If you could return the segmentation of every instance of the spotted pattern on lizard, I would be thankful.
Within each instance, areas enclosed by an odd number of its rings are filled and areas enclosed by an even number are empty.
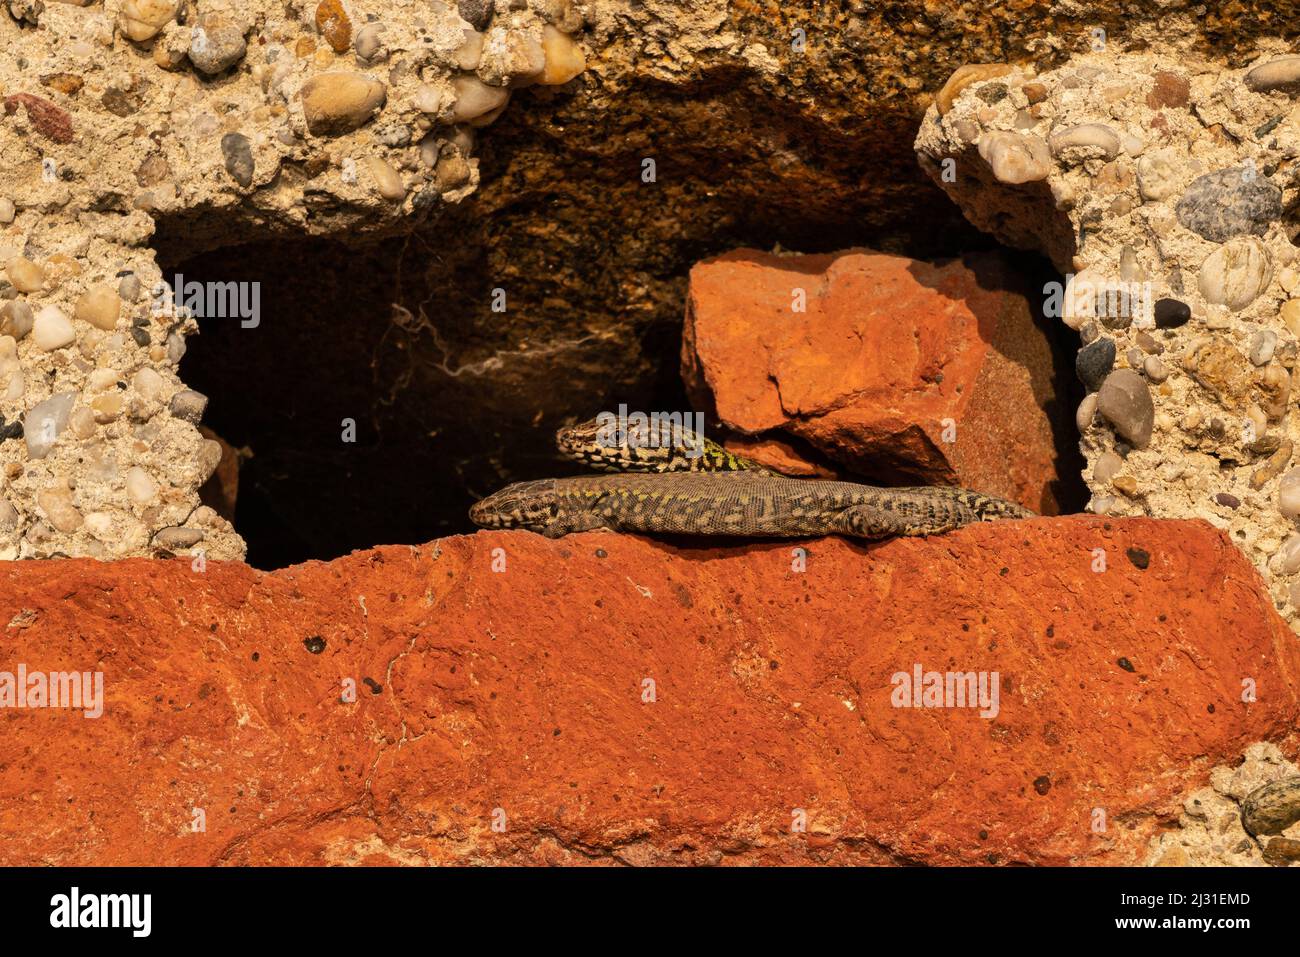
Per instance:
[[[487,528],[524,528],[555,538],[574,532],[604,529],[625,532],[752,537],[793,537],[837,534],[865,538],[938,534],[978,521],[1033,516],[1019,505],[964,489],[944,487],[879,488],[843,482],[783,478],[767,474],[699,472],[650,475],[629,473],[531,481],[513,484],[476,504],[469,515],[474,522]]]

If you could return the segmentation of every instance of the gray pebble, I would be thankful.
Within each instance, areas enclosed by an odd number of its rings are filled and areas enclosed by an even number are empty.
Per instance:
[[[1076,374],[1089,393],[1098,391],[1103,382],[1114,367],[1116,356],[1116,346],[1113,339],[1102,337],[1079,350],[1075,364]]]
[[[1176,207],[1177,218],[1185,227],[1214,242],[1223,242],[1237,235],[1264,235],[1271,223],[1282,216],[1281,191],[1251,167],[1235,167],[1215,171],[1196,178],[1187,188]]]
[[[1097,393],[1089,393],[1082,401],[1076,411],[1076,425],[1080,434],[1086,433],[1092,426],[1097,411],[1098,401]]]
[[[380,52],[382,45],[380,34],[380,25],[371,23],[365,26],[357,33],[354,43],[355,52],[359,58],[366,61],[370,61]]]
[[[392,148],[400,148],[409,145],[411,141],[411,131],[402,124],[384,127],[377,130],[376,137],[381,143]]]
[[[141,283],[138,277],[133,272],[121,278],[118,288],[118,294],[121,299],[126,302],[133,302],[138,299],[141,289]]]
[[[1135,370],[1121,369],[1110,372],[1098,391],[1098,411],[1106,418],[1119,434],[1135,448],[1145,448],[1150,442],[1154,421],[1154,405],[1146,382]]]
[[[1294,776],[1266,784],[1252,791],[1242,802],[1242,823],[1246,831],[1252,835],[1269,834],[1278,834],[1300,820],[1300,776]]]
[[[1249,358],[1252,364],[1258,367],[1268,364],[1272,359],[1278,343],[1278,337],[1275,331],[1269,330],[1262,330],[1257,332],[1252,336],[1249,346]]]
[[[188,56],[197,69],[208,75],[216,75],[231,67],[245,56],[246,44],[241,26],[219,14],[204,14],[199,19],[199,23],[193,30]]]
[[[1097,458],[1093,471],[1094,480],[1102,483],[1109,482],[1114,476],[1120,472],[1124,464],[1120,456],[1110,451],[1106,451]]]
[[[190,389],[178,391],[170,400],[170,412],[175,417],[197,425],[200,421],[208,403],[208,398],[200,392]]]
[[[57,440],[58,435],[66,429],[70,415],[79,393],[74,391],[57,394],[39,403],[28,412],[24,421],[24,435],[30,457],[34,459],[44,458]]]
[[[1159,384],[1164,382],[1168,378],[1169,372],[1159,357],[1152,355],[1146,358],[1142,364],[1143,371],[1147,377],[1152,383]]]
[[[204,539],[204,532],[200,529],[181,526],[170,526],[159,530],[154,537],[154,543],[167,549],[182,549],[192,547]]]
[[[254,161],[250,142],[247,137],[240,133],[227,133],[222,137],[221,148],[225,161],[225,168],[236,182],[243,187],[249,187],[253,181]]]
[[[1164,352],[1164,346],[1146,331],[1140,331],[1135,335],[1135,340],[1138,346],[1145,352],[1149,354],[1159,354]]]

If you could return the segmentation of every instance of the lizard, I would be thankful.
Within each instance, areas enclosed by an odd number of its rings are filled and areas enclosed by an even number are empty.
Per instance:
[[[939,534],[977,521],[1033,517],[1033,513],[1017,504],[965,489],[950,487],[883,488],[836,481],[795,479],[737,471],[657,474],[626,473],[528,481],[512,484],[475,504],[470,511],[471,520],[485,528],[525,528],[554,539],[573,532],[599,530],[648,533],[782,538],[834,534],[865,538]]]
[[[690,431],[674,426],[668,443],[650,447],[636,431],[615,442],[603,441],[599,419],[558,430],[556,444],[564,455],[613,474],[515,483],[481,501],[471,508],[470,517],[478,525],[490,528],[524,528],[555,538],[572,532],[594,530],[755,537],[792,537],[834,533],[865,538],[939,534],[976,521],[1032,517],[1034,513],[1014,503],[966,489],[951,487],[884,488],[837,481],[792,479],[781,476]]]
[[[647,440],[646,429],[633,428],[618,442],[610,442],[604,436],[606,426],[598,419],[592,419],[577,425],[560,428],[556,434],[556,445],[563,455],[599,471],[610,472],[723,472],[746,471],[769,474],[769,470],[752,460],[732,453],[719,444],[698,433],[674,424],[671,428],[669,443],[652,444]]]

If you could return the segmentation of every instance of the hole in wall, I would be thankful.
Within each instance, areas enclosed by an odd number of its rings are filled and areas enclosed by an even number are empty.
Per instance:
[[[647,128],[608,129],[597,119],[566,116],[567,99],[547,109],[509,112],[479,139],[480,191],[406,236],[349,245],[332,240],[260,237],[257,223],[232,224],[213,213],[159,222],[154,244],[166,278],[260,283],[260,323],[251,330],[230,319],[201,319],[180,367],[181,379],[210,398],[203,422],[241,459],[233,519],[255,568],[273,568],[381,544],[417,543],[473,529],[466,512],[473,501],[514,480],[581,473],[554,450],[554,428],[624,403],[640,409],[689,409],[678,369],[687,271],[695,261],[742,246],[819,253],[859,246],[931,260],[999,247],[964,221],[951,202],[916,169],[910,150],[882,152],[882,143],[910,142],[912,118],[901,112],[846,139],[778,110],[764,110],[718,80],[718,105],[646,95],[659,111],[637,114]],[[1046,325],[1058,355],[1054,380],[1071,434],[1056,436],[1063,485],[1058,502],[1085,503],[1072,411],[1080,398],[1073,374],[1074,334],[1056,320]],[[648,136],[657,144],[662,184],[644,189],[637,177]],[[851,185],[884,177],[898,201],[882,207]],[[780,152],[797,152],[803,173],[784,173]],[[1044,260],[1008,251],[1028,271],[1045,269]],[[257,240],[191,254],[242,233]],[[740,127],[721,131],[699,125],[719,116]],[[491,310],[495,289],[506,292],[506,312]],[[345,419],[355,422],[355,441],[344,442]]]
[[[435,251],[418,235],[357,248],[325,240],[278,241],[230,247],[164,266],[167,279],[260,284],[257,328],[245,328],[237,318],[203,318],[181,364],[181,378],[210,399],[203,423],[240,459],[232,521],[249,546],[249,563],[263,569],[336,556],[378,544],[421,543],[440,536],[474,530],[465,513],[473,501],[512,479],[580,473],[582,468],[556,456],[551,439],[555,426],[628,401],[635,409],[682,409],[690,407],[678,375],[680,324],[654,323],[632,336],[643,374],[620,378],[627,391],[612,390],[605,374],[626,364],[625,341],[602,354],[598,343],[587,343],[569,352],[541,340],[513,358],[494,355],[499,341],[480,327],[494,287],[473,255],[430,271]],[[1043,320],[1055,347],[1053,420],[1067,425],[1056,437],[1063,511],[1081,511],[1087,499],[1072,413],[1082,395],[1073,374],[1073,333],[1057,321]],[[1055,276],[1045,261],[1017,254],[1037,284]],[[529,416],[530,441],[499,426]],[[534,305],[525,298],[510,305],[524,315]],[[828,249],[840,248],[839,237],[829,237]]]

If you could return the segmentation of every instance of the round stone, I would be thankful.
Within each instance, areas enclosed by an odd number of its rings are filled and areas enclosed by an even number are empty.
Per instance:
[[[1169,298],[1162,298],[1154,303],[1154,320],[1157,327],[1166,329],[1179,327],[1186,324],[1191,319],[1191,309],[1187,304],[1177,299]]]
[[[1256,92],[1278,91],[1291,94],[1300,92],[1300,56],[1293,55],[1280,57],[1266,62],[1253,68],[1244,75],[1244,82],[1247,88]]]
[[[406,189],[400,176],[394,168],[382,158],[377,156],[371,156],[364,159],[363,164],[370,174],[380,195],[387,200],[395,202],[401,202],[406,197]]]
[[[175,15],[179,6],[179,0],[123,0],[118,16],[119,30],[131,40],[138,42],[149,40],[157,34]]]
[[[1118,134],[1108,125],[1096,123],[1085,123],[1052,133],[1048,141],[1052,155],[1064,161],[1073,163],[1095,158],[1109,160],[1118,155],[1121,145]]]
[[[1094,466],[1093,472],[1094,480],[1101,483],[1109,482],[1118,474],[1123,467],[1123,458],[1111,451],[1106,451],[1099,456]]]
[[[78,396],[77,392],[65,392],[53,396],[39,403],[28,412],[24,419],[23,426],[24,436],[30,458],[43,459],[68,424],[71,413]]]
[[[1286,518],[1295,518],[1300,515],[1300,468],[1294,468],[1283,475],[1279,483],[1279,510]]]
[[[1206,301],[1236,311],[1243,309],[1254,301],[1267,286],[1272,277],[1273,267],[1268,249],[1256,237],[1232,239],[1208,256],[1201,266],[1198,276],[1198,288]]]
[[[490,86],[474,77],[466,76],[458,76],[452,81],[456,99],[452,118],[456,122],[466,122],[486,115],[499,108],[504,107],[510,96],[510,91],[501,87]]]
[[[1242,827],[1252,835],[1279,834],[1300,820],[1300,776],[1293,775],[1263,785],[1250,792],[1242,802]]]
[[[1212,242],[1222,242],[1239,235],[1265,235],[1270,224],[1282,216],[1282,191],[1262,176],[1252,167],[1232,167],[1211,172],[1198,177],[1188,186],[1175,208],[1178,219],[1185,227]]]
[[[1098,391],[1098,411],[1114,428],[1119,435],[1135,448],[1144,448],[1149,444],[1154,423],[1154,405],[1146,382],[1135,370],[1121,369],[1110,373]]]
[[[483,34],[471,29],[465,31],[463,44],[454,52],[453,58],[457,67],[462,70],[469,72],[475,71],[481,63],[484,43]]]
[[[154,537],[155,544],[168,549],[183,549],[192,547],[204,539],[204,532],[200,529],[181,526],[171,526],[159,530]]]
[[[125,480],[127,494],[131,501],[137,504],[147,504],[153,500],[157,492],[156,484],[147,472],[138,465],[128,470]]]
[[[1164,150],[1145,154],[1137,160],[1136,174],[1140,195],[1145,202],[1158,202],[1171,196],[1177,191],[1178,173],[1178,161]]]
[[[462,19],[478,30],[484,29],[491,20],[494,8],[493,0],[457,0],[457,11]]]
[[[1148,380],[1155,384],[1163,383],[1168,378],[1169,372],[1159,357],[1152,355],[1146,357],[1142,363],[1142,369]]]
[[[198,18],[198,23],[193,27],[188,57],[197,69],[206,75],[215,75],[223,72],[237,63],[244,57],[246,50],[243,25],[220,13],[205,13]]]
[[[1278,570],[1283,574],[1294,574],[1300,570],[1300,534],[1293,534],[1284,542],[1277,555],[1276,561]]]
[[[362,27],[358,32],[354,41],[354,46],[358,58],[364,61],[372,61],[382,49],[382,39],[380,35],[381,25],[372,23]]]
[[[1098,402],[1097,392],[1086,395],[1076,410],[1076,425],[1080,434],[1084,434],[1092,427],[1097,410]]]
[[[387,89],[385,84],[360,74],[345,72],[332,72],[315,76],[302,86],[301,97],[304,117],[311,133],[315,135],[329,135],[350,132],[365,124],[382,108],[386,101]]]
[[[23,339],[32,329],[34,322],[34,315],[32,309],[25,301],[15,299],[6,302],[0,306],[0,336],[10,336],[17,340]]]

